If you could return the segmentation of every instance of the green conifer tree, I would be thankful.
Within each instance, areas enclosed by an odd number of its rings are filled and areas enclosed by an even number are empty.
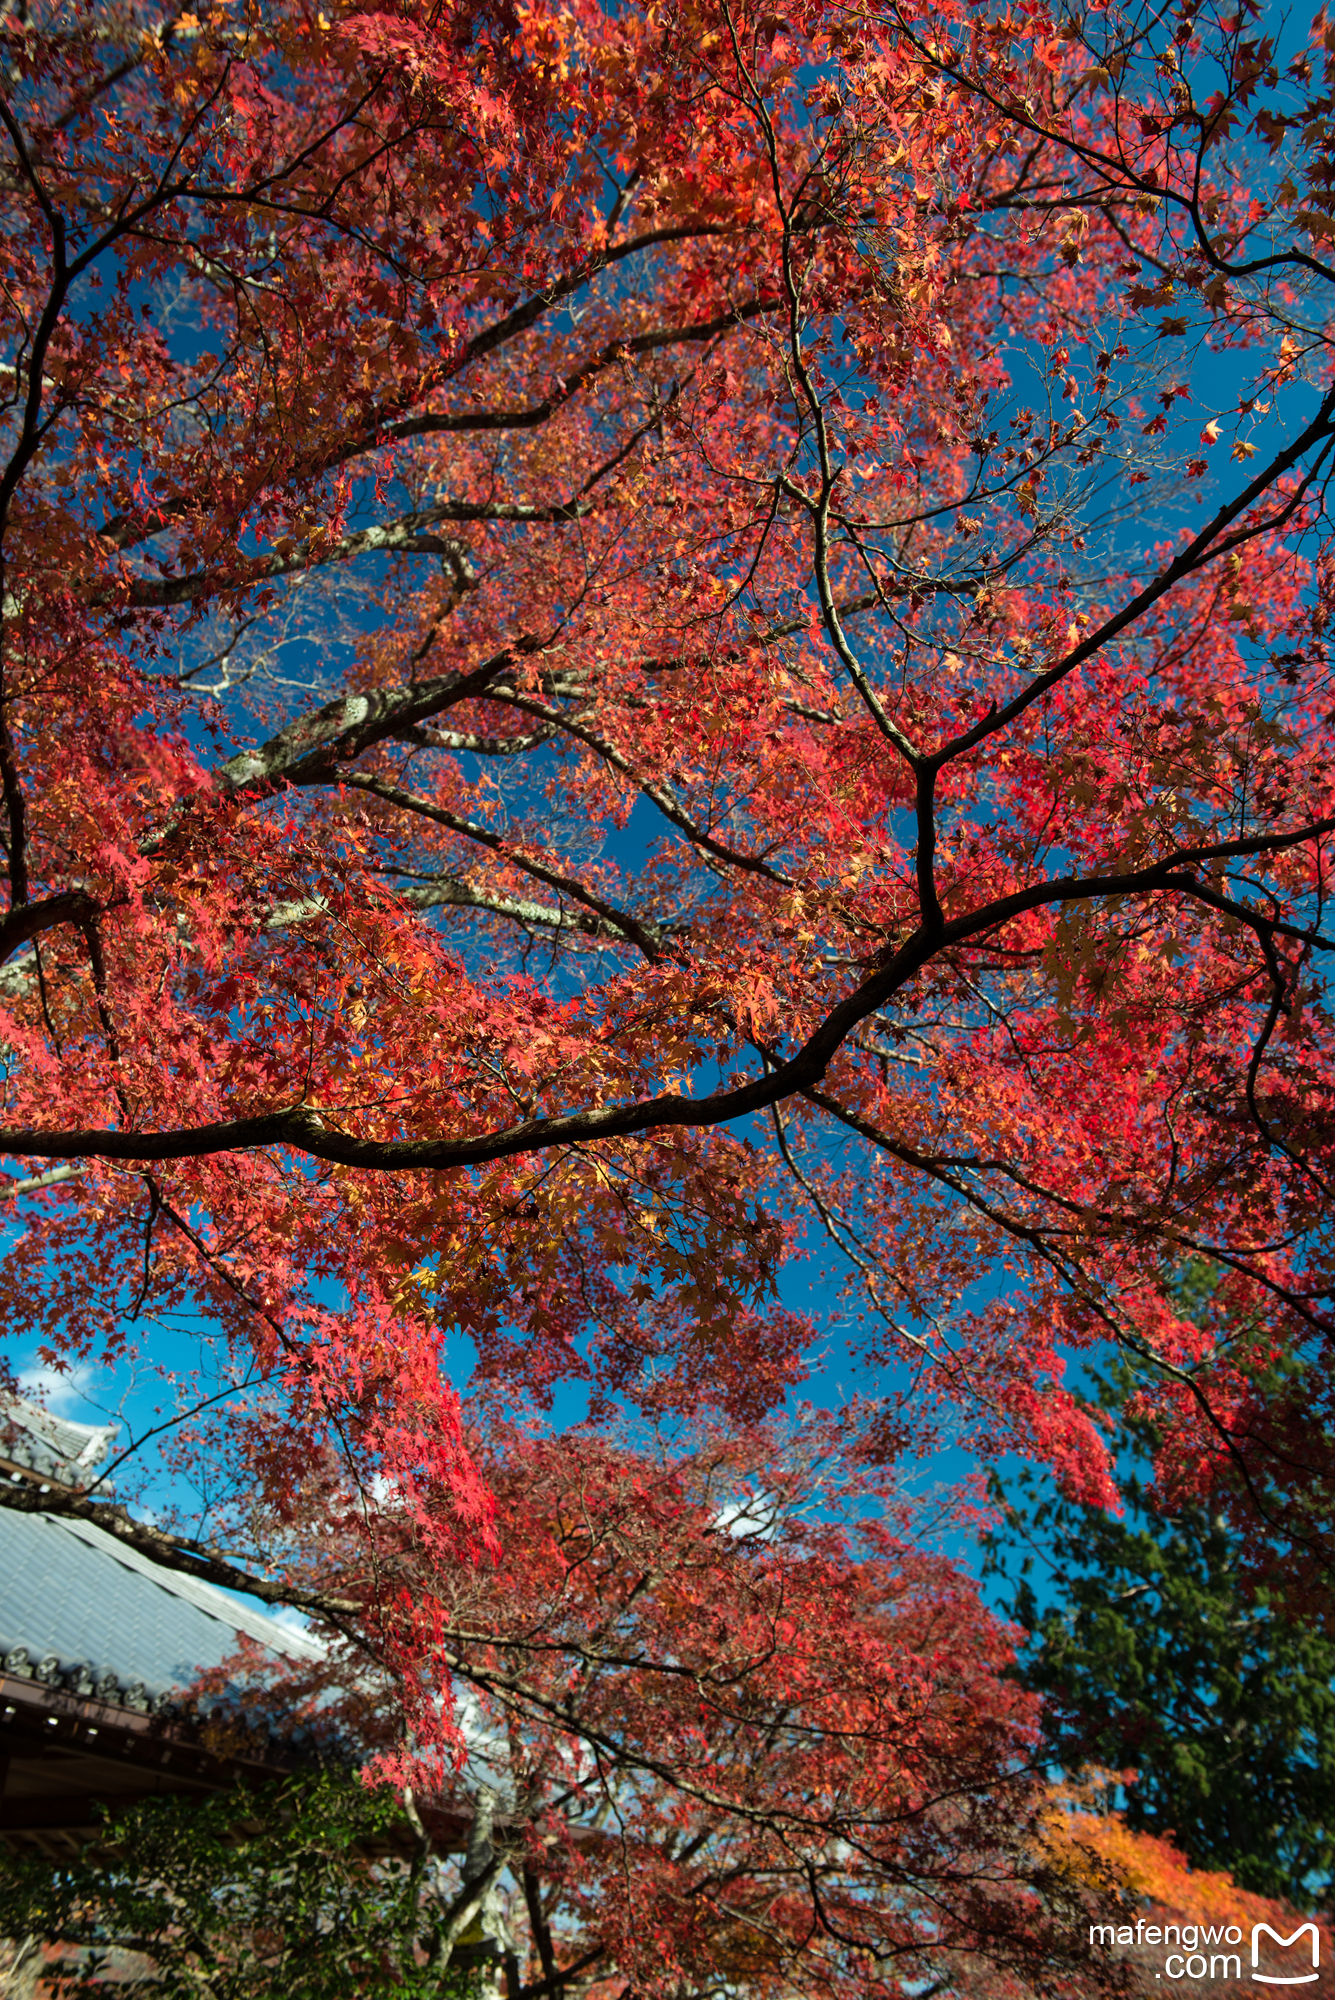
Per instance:
[[[1195,1866],[1228,1869],[1244,1887],[1308,1908],[1330,1903],[1335,1853],[1335,1643],[1283,1596],[1247,1581],[1241,1571],[1239,1534],[1223,1514],[1202,1503],[1168,1510],[1151,1486],[1154,1428],[1129,1409],[1131,1378],[1099,1381],[1098,1400],[1115,1421],[1124,1517],[1067,1501],[1027,1475],[993,1491],[1005,1514],[988,1541],[988,1573],[1000,1582],[1008,1611],[1029,1636],[1016,1671],[1046,1702],[1046,1751],[1067,1772],[1091,1763],[1139,1774],[1125,1801],[1131,1826],[1173,1838]]]

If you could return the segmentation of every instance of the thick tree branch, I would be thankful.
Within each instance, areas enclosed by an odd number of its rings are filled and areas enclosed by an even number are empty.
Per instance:
[[[589,910],[573,912],[556,905],[544,904],[487,889],[449,873],[411,880],[395,881],[395,892],[410,906],[424,910],[443,907],[474,909],[521,925],[555,933],[571,933],[589,939],[626,941],[623,925]],[[653,926],[653,934],[657,936],[661,927]]]
[[[538,651],[541,641],[528,635],[468,670],[340,697],[290,723],[258,749],[240,753],[214,770],[215,785],[225,794],[268,790],[284,782],[299,786],[322,783],[375,744],[394,738],[458,703],[490,694],[493,683],[519,659]]]
[[[879,968],[829,1011],[800,1048],[760,1076],[695,1099],[672,1091],[638,1102],[595,1106],[526,1120],[519,1125],[465,1137],[378,1139],[336,1129],[318,1109],[300,1102],[259,1115],[168,1131],[138,1132],[91,1129],[62,1132],[0,1127],[0,1151],[20,1158],[166,1160],[263,1147],[287,1147],[316,1158],[373,1171],[429,1170],[483,1162],[563,1145],[644,1134],[660,1129],[707,1127],[747,1117],[819,1082],[832,1059],[858,1025],[882,1007],[942,952],[986,938],[1019,916],[1051,905],[1165,892],[1206,900],[1213,894],[1175,857],[1126,873],[1052,879],[996,899],[962,916],[918,928]],[[1291,836],[1291,844],[1316,836],[1310,827]]]
[[[1168,565],[1114,615],[1106,619],[1009,702],[995,708],[979,723],[940,745],[922,761],[934,771],[1004,730],[1032,705],[1133,625],[1181,582],[1208,563],[1285,526],[1300,507],[1335,437],[1335,390],[1324,398],[1316,415],[1289,447],[1278,453],[1233,501],[1226,504]],[[1226,535],[1225,531],[1265,498],[1314,446],[1317,454],[1295,489],[1274,513]]]

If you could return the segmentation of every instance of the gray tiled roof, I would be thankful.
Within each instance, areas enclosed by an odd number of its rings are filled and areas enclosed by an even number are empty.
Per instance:
[[[102,1461],[119,1429],[119,1425],[91,1426],[64,1419],[23,1398],[7,1394],[0,1397],[0,1458],[27,1468],[55,1484],[86,1487],[91,1469]]]
[[[319,1657],[318,1642],[261,1614],[206,1583],[160,1567],[94,1525],[0,1508],[0,1660],[17,1648],[26,1649],[29,1674],[44,1660],[52,1661],[41,1678],[60,1679],[73,1687],[72,1669],[89,1668],[88,1680],[103,1683],[104,1699],[119,1701],[115,1687],[136,1691],[133,1705],[190,1685],[199,1669],[216,1665],[236,1649],[238,1632],[247,1634],[271,1652],[297,1659]]]

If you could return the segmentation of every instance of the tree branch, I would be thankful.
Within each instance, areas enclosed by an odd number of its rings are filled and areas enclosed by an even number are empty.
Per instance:
[[[1212,895],[1175,857],[1123,874],[1061,878],[1010,893],[937,927],[919,927],[880,967],[833,1007],[798,1050],[757,1077],[696,1099],[671,1091],[637,1102],[587,1107],[464,1138],[378,1139],[339,1130],[328,1122],[336,1108],[322,1112],[302,1101],[260,1115],[159,1132],[90,1129],[62,1132],[0,1127],[0,1152],[24,1158],[166,1160],[277,1145],[343,1165],[378,1171],[436,1170],[601,1139],[640,1136],[659,1129],[708,1127],[750,1115],[819,1082],[832,1059],[858,1025],[885,1004],[942,951],[980,940],[1021,915],[1054,904],[1167,892],[1205,899]],[[1310,828],[1292,836],[1293,843],[1315,836]]]

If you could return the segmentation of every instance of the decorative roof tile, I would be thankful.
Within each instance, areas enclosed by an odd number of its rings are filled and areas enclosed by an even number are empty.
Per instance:
[[[285,1626],[214,1586],[159,1566],[93,1524],[0,1508],[0,1658],[7,1671],[80,1690],[85,1679],[102,1700],[133,1708],[155,1706],[192,1683],[201,1669],[215,1666],[236,1649],[239,1634],[245,1633],[271,1653],[292,1659],[317,1659],[323,1649],[314,1637]]]
[[[64,1419],[23,1398],[5,1394],[0,1397],[0,1460],[30,1471],[51,1484],[74,1488],[87,1486],[92,1469],[104,1459],[120,1427],[116,1424],[92,1426]]]

